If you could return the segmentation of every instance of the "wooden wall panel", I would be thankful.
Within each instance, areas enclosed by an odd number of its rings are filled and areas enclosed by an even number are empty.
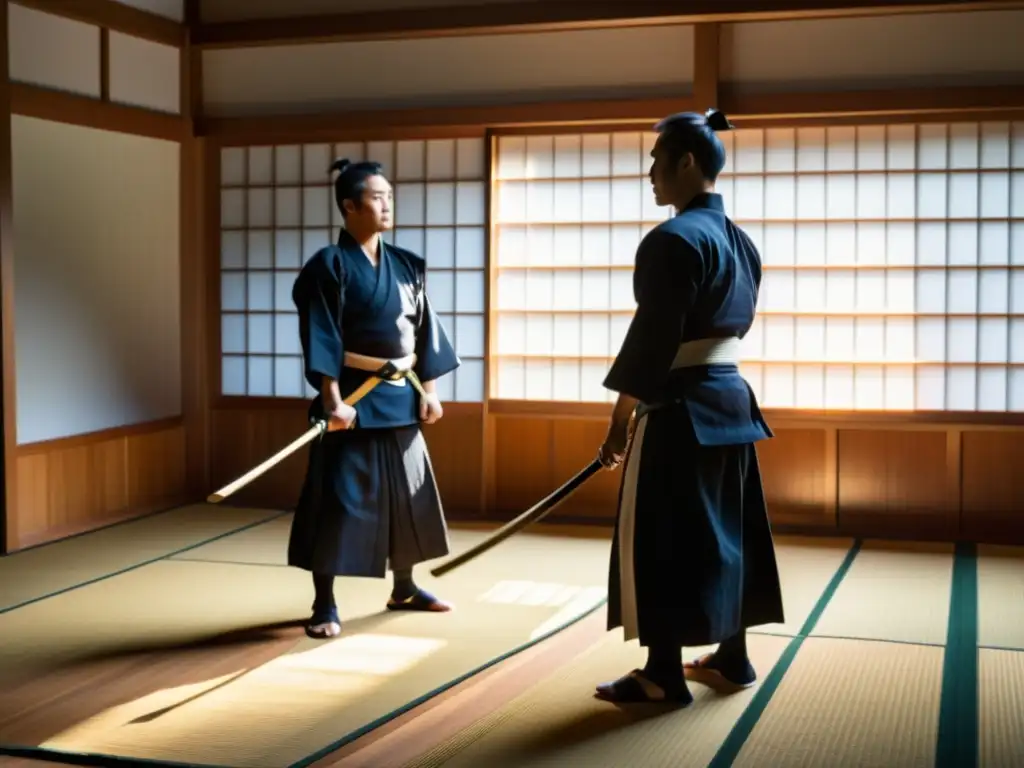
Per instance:
[[[607,420],[561,419],[553,422],[551,449],[549,488],[541,495],[537,495],[518,510],[523,511],[545,495],[564,483],[595,459],[606,435],[608,424]],[[621,466],[613,471],[601,472],[568,499],[555,513],[560,517],[606,522],[613,521],[615,516],[621,472]]]
[[[470,404],[449,404],[441,421],[424,429],[443,504],[447,513],[460,518],[475,518],[480,516],[482,480],[484,476],[484,463],[482,449],[482,432],[483,420],[482,405]]]
[[[552,446],[555,420],[547,417],[497,417],[495,424],[495,462],[492,478],[496,488],[497,514],[505,516],[525,509],[558,486],[552,466],[553,458]]]
[[[788,532],[950,540],[960,537],[985,541],[1024,540],[1024,432],[995,427],[973,432],[959,427],[923,427],[914,424],[853,428],[838,419],[834,424],[785,423],[775,428],[775,438],[757,445],[763,483],[773,525]],[[494,485],[495,508],[479,512],[487,518],[509,520],[561,485],[592,460],[604,436],[607,419],[504,414],[492,417],[496,457],[483,482]],[[599,474],[565,502],[549,519],[610,525],[614,519],[620,471]]]
[[[507,519],[523,511],[568,480],[594,458],[605,436],[608,420],[576,417],[563,418],[542,416],[518,417],[505,415],[495,417],[496,459],[491,480],[496,486],[497,508],[487,515]],[[760,445],[758,451],[774,524],[811,530],[834,528],[836,524],[835,505],[829,500],[830,476],[834,476],[834,468],[829,467],[828,429],[784,429],[776,431],[776,438]],[[621,469],[603,472],[587,483],[552,514],[555,520],[609,524],[614,520]]]
[[[787,532],[940,540],[1024,541],[1024,430],[1010,431],[997,428],[962,432],[962,448],[950,454],[951,434],[959,441],[959,429],[907,427],[853,428],[838,423],[775,427],[776,437],[757,446],[772,524]],[[489,415],[495,448],[492,460],[486,464],[481,450],[483,418],[479,405],[450,404],[443,421],[424,429],[446,511],[452,520],[510,520],[558,487],[594,459],[608,423],[602,418]],[[212,415],[213,490],[238,477],[306,429],[305,408],[277,403],[245,410],[234,407],[215,408]],[[551,521],[612,525],[621,470],[599,473],[552,514]],[[291,509],[298,496],[306,466],[306,453],[301,451],[227,502],[273,509]],[[482,509],[481,500],[485,486],[492,486],[493,509]],[[28,494],[34,478],[20,475]]]
[[[1024,541],[1024,431],[965,431],[962,436],[962,497],[961,534],[966,538],[1010,543]]]
[[[825,429],[774,429],[775,437],[771,440],[760,443],[757,448],[764,490],[769,503],[772,522],[777,525],[816,529],[834,528],[837,524],[834,485],[830,480],[835,475],[835,467],[829,463],[829,431]]]
[[[305,413],[298,409],[213,409],[211,421],[212,491],[226,484],[247,471],[292,441],[308,428]],[[286,509],[293,506],[301,485],[307,453],[299,451],[232,497],[231,503],[249,506]]]
[[[594,460],[605,436],[607,421],[575,418],[527,417],[497,416],[494,420],[495,462],[487,480],[495,485],[496,509],[482,511],[486,516],[508,519],[524,511],[567,481]],[[606,523],[614,519],[619,480],[621,469],[599,473],[564,502],[552,515],[553,519],[581,522]]]
[[[947,433],[943,430],[921,430],[917,431],[845,429],[839,432],[838,463],[839,522],[842,531],[858,535],[911,537],[925,539],[955,539],[958,533],[958,503],[949,497],[950,479],[947,469]]]
[[[124,440],[128,480],[127,487],[127,504],[129,511],[136,506],[146,509],[155,509],[181,499],[187,486],[186,457],[186,436],[184,424],[170,429],[130,436]]]
[[[126,428],[20,446],[17,455],[17,504],[19,547],[35,545],[99,527],[120,520],[182,503],[185,499],[185,433],[179,419],[172,419]]]

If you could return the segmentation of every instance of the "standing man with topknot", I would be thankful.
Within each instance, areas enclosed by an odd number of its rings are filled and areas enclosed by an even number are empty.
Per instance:
[[[604,383],[619,395],[600,456],[608,468],[624,462],[609,581],[609,630],[622,626],[627,641],[636,639],[649,651],[646,666],[597,687],[598,696],[616,702],[672,701],[684,706],[693,701],[687,679],[731,692],[753,685],[757,677],[746,651],[746,628],[784,621],[781,588],[754,443],[772,437],[753,392],[738,369],[740,342],[754,321],[762,271],[760,255],[750,237],[729,219],[714,185],[726,162],[726,149],[716,133],[733,127],[722,113],[712,110],[706,115],[682,112],[658,123],[650,177],[658,206],[672,205],[678,214],[646,234],[637,251],[634,275],[636,312],[620,351]],[[716,652],[684,665],[681,648],[719,644]],[[631,423],[634,435],[627,451]]]
[[[328,420],[328,432],[312,446],[306,478],[293,519],[288,549],[288,564],[312,572],[315,598],[306,631],[311,638],[335,638],[342,629],[333,589],[336,575],[383,578],[389,567],[395,580],[387,609],[447,612],[452,607],[419,587],[413,580],[413,565],[449,554],[446,522],[421,425],[434,423],[444,415],[435,382],[461,364],[425,293],[426,263],[417,253],[385,243],[381,235],[392,227],[393,191],[379,163],[338,161],[332,166],[336,203],[345,221],[336,245],[322,248],[304,265],[292,289],[298,315],[306,381],[319,393],[311,405],[310,418]],[[352,407],[343,400],[388,364],[412,374],[381,382]]]

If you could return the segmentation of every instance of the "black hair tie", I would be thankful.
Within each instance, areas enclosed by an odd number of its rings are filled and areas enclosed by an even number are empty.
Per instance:
[[[347,168],[352,164],[350,160],[346,158],[336,159],[331,165],[328,170],[328,175],[332,172],[336,171],[340,174],[344,173]]]
[[[709,127],[715,132],[732,130],[734,127],[730,122],[724,113],[716,109],[712,108],[705,113],[705,119]]]

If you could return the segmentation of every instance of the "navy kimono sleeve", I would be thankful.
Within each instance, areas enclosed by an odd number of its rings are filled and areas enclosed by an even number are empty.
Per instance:
[[[420,288],[420,303],[419,322],[416,332],[416,348],[417,362],[413,370],[418,378],[423,382],[435,381],[459,367],[461,363],[437,315],[434,311],[424,288]],[[425,278],[421,276],[421,286],[425,285]]]
[[[643,240],[638,250],[634,275],[634,292],[637,308],[620,350],[604,382],[607,389],[630,396],[646,403],[654,403],[662,390],[683,337],[683,329],[686,316],[695,302],[703,277],[703,261],[699,252],[682,238],[670,233],[654,231]]]
[[[303,353],[305,378],[311,387],[321,390],[323,376],[336,379],[340,377],[343,365],[344,349],[341,321],[344,298],[343,273],[339,254],[326,249],[319,252],[304,265],[293,286],[292,297],[298,312],[300,337]]]

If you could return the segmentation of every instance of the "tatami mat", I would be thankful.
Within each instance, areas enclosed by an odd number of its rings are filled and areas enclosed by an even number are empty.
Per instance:
[[[983,647],[1015,649],[1024,649],[1024,547],[982,546],[978,548],[978,644]]]
[[[761,683],[750,692],[722,699],[693,684],[695,706],[671,713],[659,707],[618,709],[592,699],[593,684],[644,663],[644,650],[609,639],[566,670],[539,683],[527,693],[430,751],[407,768],[461,768],[492,763],[509,768],[573,765],[607,768],[629,765],[702,766],[890,766],[931,768],[935,765],[942,700],[946,633],[949,621],[953,548],[933,545],[871,543],[859,552],[830,601],[827,586],[847,554],[846,542],[832,542],[830,549],[791,539],[777,542],[788,617],[785,629],[795,633],[821,597],[827,603],[811,637],[797,641],[756,628],[747,640]],[[982,650],[979,690],[980,764],[984,768],[1022,765],[1024,718],[1024,653]],[[991,582],[1002,579],[1004,591],[1014,577],[992,571]],[[841,632],[865,635],[870,639],[826,636]],[[686,656],[697,656],[703,649],[686,649]]]
[[[476,768],[487,765],[497,768],[562,768],[566,766],[672,768],[707,765],[754,694],[750,691],[723,697],[694,684],[695,703],[682,711],[666,705],[618,707],[594,698],[594,686],[644,664],[645,652],[634,643],[624,644],[616,631],[591,651],[506,706],[410,764],[405,768]],[[750,636],[748,646],[753,663],[764,672],[774,665],[790,640],[779,636]],[[707,649],[692,649],[696,655]]]
[[[733,764],[737,768],[825,766],[840,768],[847,766],[892,766],[902,768],[934,768],[942,675],[943,648],[841,639],[810,638],[805,642]]]
[[[459,568],[460,574],[482,569],[489,574],[492,562],[513,565],[516,578],[521,579],[530,575],[530,570],[537,559],[559,557],[572,562],[592,579],[596,578],[603,585],[607,580],[611,532],[605,537],[586,537],[552,536],[540,527],[520,533],[493,549],[487,554]],[[286,514],[264,525],[215,541],[182,554],[174,559],[203,560],[244,564],[287,565],[287,546],[292,514]],[[477,529],[452,526],[450,537],[453,552],[466,547],[489,534],[493,529]],[[490,552],[500,553],[510,546],[513,540],[519,557],[526,558],[520,563],[511,563],[500,555],[495,559]]]
[[[900,542],[865,542],[848,572],[811,634],[822,637],[857,638],[941,645],[946,642],[954,558],[952,544],[919,544]]]
[[[335,590],[346,623],[343,637],[325,644],[307,640],[300,629],[313,596],[308,573],[285,567],[290,515],[197,504],[0,560],[0,744],[43,745],[49,753],[88,753],[212,766],[299,768],[465,676],[574,620],[602,602],[607,576],[610,537],[556,536],[540,528],[523,533],[440,580],[417,568],[420,583],[458,604],[450,615],[396,614],[382,610],[390,580],[339,579]],[[793,643],[850,551],[853,541],[776,537],[787,621],[753,629],[747,641],[762,681],[754,690],[724,698],[694,684],[695,704],[683,711],[660,707],[615,707],[592,698],[593,686],[642,664],[645,652],[615,631],[571,664],[412,763],[409,768],[497,766],[652,766],[930,766],[936,762],[945,645],[948,641],[954,557],[952,545],[866,542],[793,659]],[[979,767],[1024,766],[1024,651],[1024,630],[1024,548],[978,547],[977,566]],[[450,535],[455,553],[479,540],[487,532],[455,528]],[[972,580],[958,602],[973,639],[974,593]],[[974,671],[966,666],[947,694],[974,689]]]
[[[174,559],[204,560],[245,564],[286,565],[287,545],[292,516],[289,512],[263,525],[201,546],[180,555],[176,555]]]
[[[983,768],[1018,768],[1024,765],[1024,653],[1017,651],[989,650],[982,649],[979,654],[979,726],[980,730],[979,749],[979,765]]]
[[[0,612],[14,607],[160,558],[270,518],[277,513],[266,510],[241,509],[200,504],[187,506],[16,553],[0,558]]]
[[[403,707],[576,618],[603,601],[606,559],[566,555],[573,542],[550,537],[520,536],[505,543],[485,557],[436,581],[424,574],[423,585],[454,601],[459,610],[451,614],[392,613],[382,610],[391,586],[385,579],[341,579],[335,588],[346,625],[344,636],[327,643],[311,641],[287,622],[306,617],[312,597],[308,574],[292,568],[168,559],[0,616],[0,743],[40,746],[64,752],[84,752],[209,765],[282,767],[293,765]],[[459,531],[457,549],[484,535]]]
[[[643,663],[644,653],[634,644],[624,645],[616,638],[603,643],[560,674],[550,677],[505,707],[409,764],[406,768],[473,768],[489,764],[503,768],[585,765],[589,768],[619,768],[632,765],[654,768],[701,768],[710,764],[758,689],[722,697],[694,683],[695,704],[680,711],[661,706],[616,707],[592,698],[593,685]],[[737,756],[734,766],[889,766],[930,768],[934,765],[943,653],[939,647],[814,638],[805,641],[790,669]],[[764,679],[790,642],[780,636],[752,635],[747,638],[752,660]]]
[[[799,632],[821,594],[854,543],[852,539],[814,539],[803,537],[782,536],[776,538],[776,552],[785,599],[786,622],[756,628],[755,632],[791,636]],[[284,565],[286,561],[286,545],[291,519],[288,515],[253,529],[211,543],[180,555],[176,559]],[[570,559],[594,578],[600,573],[601,584],[606,579],[610,550],[610,537],[558,537],[558,556]],[[484,567],[488,570],[509,566],[501,577],[519,582],[526,572],[520,563],[505,560],[491,563],[488,556],[466,566],[462,570]],[[535,547],[545,547],[552,538],[546,531],[535,529],[516,536],[517,544],[525,554]],[[452,545],[457,548],[477,540],[479,532],[455,529],[451,533]],[[538,551],[537,557],[545,556]]]
[[[785,622],[757,627],[750,631],[758,633],[794,636],[798,634],[810,615],[815,605],[847,555],[854,542],[849,539],[815,539],[796,537],[776,537],[775,548],[783,591]]]

